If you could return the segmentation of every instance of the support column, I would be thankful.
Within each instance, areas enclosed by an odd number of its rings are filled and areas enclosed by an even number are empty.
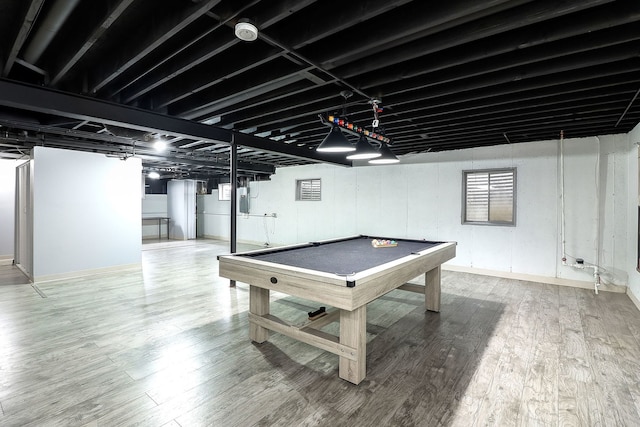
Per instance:
[[[231,189],[230,230],[230,253],[236,253],[237,233],[237,154],[237,146],[235,142],[235,135],[232,134],[230,149],[230,184]],[[236,287],[236,280],[230,280],[230,287]]]

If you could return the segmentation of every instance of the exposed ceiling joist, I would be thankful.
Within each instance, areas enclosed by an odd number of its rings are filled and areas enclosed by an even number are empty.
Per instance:
[[[100,72],[100,76],[92,86],[91,92],[96,93],[126,70],[138,62],[152,51],[158,48],[170,38],[176,35],[190,24],[205,14],[222,0],[207,0],[205,1],[195,2],[188,8],[183,10],[181,14],[171,17],[171,19],[163,22],[160,26],[153,27],[148,34],[148,38],[142,42],[133,46],[134,52],[122,54],[122,52],[117,52],[116,58],[129,58],[122,62],[118,60],[114,61],[115,66],[112,66],[110,71],[104,72]],[[131,47],[125,46],[125,51]]]
[[[11,48],[5,60],[2,75],[4,78],[9,74],[32,28],[34,22],[45,0],[32,0],[29,5],[18,33],[15,37]]]
[[[69,142],[83,140],[77,149],[130,150],[132,138],[169,135],[167,159],[149,150],[150,140],[138,144],[145,168],[164,167],[172,160],[179,176],[198,173],[222,176],[231,141],[245,145],[237,151],[239,160],[254,168],[276,168],[325,161],[348,165],[341,156],[319,156],[315,149],[327,134],[327,129],[318,119],[318,114],[346,114],[348,120],[373,131],[372,99],[378,100],[380,125],[376,130],[392,140],[391,149],[398,155],[527,142],[556,137],[561,129],[567,137],[629,132],[640,121],[640,26],[640,3],[636,0],[506,0],[435,2],[412,0],[356,0],[352,1],[282,0],[184,0],[166,3],[155,0],[116,0],[104,3],[78,2],[45,45],[37,63],[25,62],[25,55],[36,33],[40,33],[55,2],[6,0],[0,1],[0,62],[7,81],[36,85],[0,92],[0,124],[11,123],[10,134],[39,138]],[[234,25],[240,20],[253,22],[259,31],[256,42],[242,41],[234,36]],[[21,156],[20,138],[0,144],[0,156]],[[64,91],[53,96],[46,90],[53,86]],[[345,101],[341,94],[344,90],[354,94]],[[190,159],[209,164],[185,164]]]
[[[220,143],[234,143],[266,151],[273,151],[286,155],[311,159],[344,165],[350,165],[349,161],[334,158],[314,152],[308,153],[304,150],[289,146],[281,146],[272,141],[267,140],[250,135],[246,135],[183,119],[166,116],[151,112],[86,97],[64,93],[7,81],[0,79],[0,105],[8,107],[54,115],[82,120],[90,120],[112,125],[129,127],[133,129],[150,132],[162,132],[171,135],[189,138],[193,137]],[[233,134],[237,135],[236,140],[232,141]]]

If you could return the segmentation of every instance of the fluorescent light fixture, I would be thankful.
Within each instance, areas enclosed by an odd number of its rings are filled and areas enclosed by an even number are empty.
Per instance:
[[[359,139],[356,144],[356,149],[353,154],[349,154],[346,158],[350,160],[371,159],[376,158],[381,156],[382,154],[373,147],[367,140],[365,136],[361,135]]]
[[[399,163],[400,161],[393,153],[386,144],[382,143],[381,148],[380,146],[379,152],[381,155],[380,157],[369,160],[368,164],[388,164]]]
[[[152,171],[147,174],[148,178],[153,179],[158,179],[160,178],[160,174],[158,172]]]
[[[339,127],[334,125],[327,136],[324,139],[320,145],[316,149],[316,151],[321,152],[350,152],[356,150],[355,146],[342,134]]]

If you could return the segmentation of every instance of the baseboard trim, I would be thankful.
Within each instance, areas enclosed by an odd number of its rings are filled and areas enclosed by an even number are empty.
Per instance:
[[[631,292],[630,288],[627,288],[627,294],[638,310],[640,311],[640,300]]]
[[[32,277],[25,269],[21,264],[15,264],[16,268],[18,268],[22,274],[24,274],[27,279],[32,283],[33,283],[33,279]]]
[[[32,282],[36,284],[55,281],[71,279],[82,277],[106,274],[117,272],[136,271],[142,271],[142,263],[137,263],[133,264],[129,264],[94,269],[82,270],[78,271],[56,274],[33,277]]]
[[[264,247],[265,242],[256,241],[250,240],[237,240],[237,243],[241,244],[250,245],[261,247]],[[204,235],[202,238],[229,242],[229,237],[225,236]],[[271,244],[269,246],[275,247],[276,246],[281,246],[278,244],[269,243]]]
[[[442,269],[444,270],[474,274],[533,282],[572,287],[594,290],[594,282],[573,280],[567,279],[510,272],[499,271],[462,266],[443,264]],[[626,286],[606,284],[601,284],[598,288],[599,291],[603,291],[619,293],[628,293]]]
[[[0,256],[0,265],[12,265],[14,261],[13,255],[3,255],[5,256]]]

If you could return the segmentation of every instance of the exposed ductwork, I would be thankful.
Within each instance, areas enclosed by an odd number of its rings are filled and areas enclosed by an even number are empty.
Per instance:
[[[38,28],[24,54],[23,59],[31,64],[36,64],[44,51],[53,39],[68,17],[80,0],[57,0],[54,4],[42,23]]]

